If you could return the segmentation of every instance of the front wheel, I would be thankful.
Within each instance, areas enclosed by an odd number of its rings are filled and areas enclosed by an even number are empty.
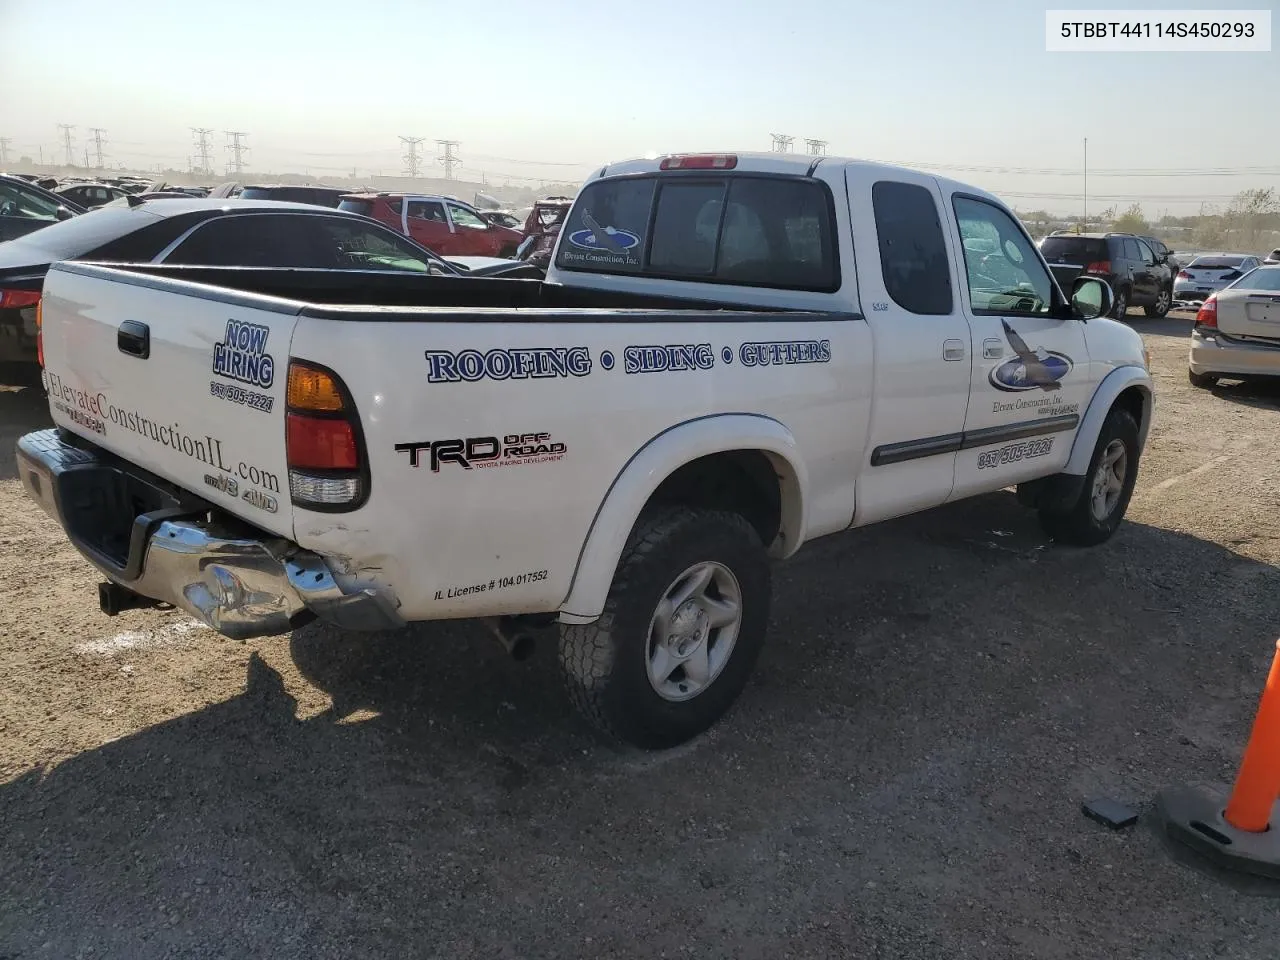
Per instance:
[[[755,529],[740,514],[675,506],[646,511],[637,523],[624,550],[602,616],[592,624],[562,626],[559,659],[569,695],[582,714],[603,732],[636,746],[653,749],[675,746],[710,728],[729,709],[745,685],[761,650],[767,625],[770,597],[770,568],[767,554]]]
[[[1078,546],[1090,546],[1100,544],[1110,538],[1123,519],[1135,485],[1140,454],[1138,426],[1130,413],[1118,407],[1110,411],[1100,432],[1084,483],[1075,501],[1065,506],[1042,509],[1039,514],[1042,527],[1055,541]]]
[[[1154,303],[1144,308],[1145,315],[1154,318],[1162,318],[1167,315],[1171,307],[1172,299],[1172,293],[1170,288],[1161,288]]]

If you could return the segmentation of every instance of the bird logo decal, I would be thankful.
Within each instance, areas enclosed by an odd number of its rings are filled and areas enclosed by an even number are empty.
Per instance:
[[[1001,320],[1005,336],[1015,356],[1000,363],[990,373],[989,380],[996,389],[1011,392],[1019,392],[1039,389],[1045,392],[1060,390],[1061,382],[1073,367],[1071,358],[1059,352],[1047,351],[1040,347],[1033,350],[1007,321]]]
[[[585,227],[570,234],[569,241],[575,246],[590,250],[622,255],[640,244],[640,238],[633,233],[610,226],[601,225],[593,216],[590,210],[584,210],[582,218]]]

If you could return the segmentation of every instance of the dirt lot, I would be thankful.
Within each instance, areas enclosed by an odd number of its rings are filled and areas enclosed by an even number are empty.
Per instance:
[[[1163,784],[1231,778],[1280,626],[1280,389],[1238,386],[1194,392],[1185,379],[1186,317],[1151,322],[1132,317],[1153,350],[1159,393],[1157,419],[1128,523],[1107,547],[1083,553],[1050,545],[1006,493],[813,544],[777,572],[772,639],[740,707],[707,738],[664,756],[602,747],[561,700],[550,655],[514,664],[475,626],[454,624],[370,637],[313,628],[250,644],[227,641],[177,615],[131,612],[112,621],[96,611],[95,575],[18,489],[11,452],[14,438],[45,420],[37,390],[0,392],[0,577],[9,586],[0,616],[0,957],[652,957],[1121,958],[1276,957],[1280,918],[1275,900],[1220,883],[1170,857],[1151,828],[1151,797]],[[1081,816],[1081,799],[1100,793],[1134,804],[1144,813],[1139,827],[1114,834]]]

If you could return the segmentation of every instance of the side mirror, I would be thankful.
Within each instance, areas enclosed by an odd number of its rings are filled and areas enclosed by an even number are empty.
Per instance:
[[[55,212],[55,218],[59,221],[64,221],[73,218],[76,214],[65,206],[59,205]]]
[[[1110,314],[1114,304],[1114,295],[1109,285],[1103,280],[1093,277],[1077,277],[1073,284],[1071,299],[1072,316],[1082,320],[1089,320]]]

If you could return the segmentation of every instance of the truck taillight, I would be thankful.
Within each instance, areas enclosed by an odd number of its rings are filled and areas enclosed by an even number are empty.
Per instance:
[[[1088,264],[1085,269],[1086,274],[1106,275],[1111,273],[1111,261],[1099,261]]]
[[[1197,313],[1195,320],[1195,327],[1217,330],[1217,300],[1215,294],[1205,300]]]
[[[37,306],[41,299],[41,292],[17,289],[8,289],[0,288],[0,309],[14,309]]]
[[[41,368],[44,368],[43,339],[42,316],[42,300],[37,302],[35,319],[36,331],[37,353],[38,363]]]
[[[292,503],[307,509],[335,512],[355,509],[363,503],[368,494],[369,476],[357,411],[349,392],[335,373],[321,366],[298,360],[291,360],[288,373],[286,424],[286,450]]]
[[[704,170],[724,170],[736,168],[737,155],[673,155],[663,159],[660,164],[660,170],[687,170],[691,169]]]

